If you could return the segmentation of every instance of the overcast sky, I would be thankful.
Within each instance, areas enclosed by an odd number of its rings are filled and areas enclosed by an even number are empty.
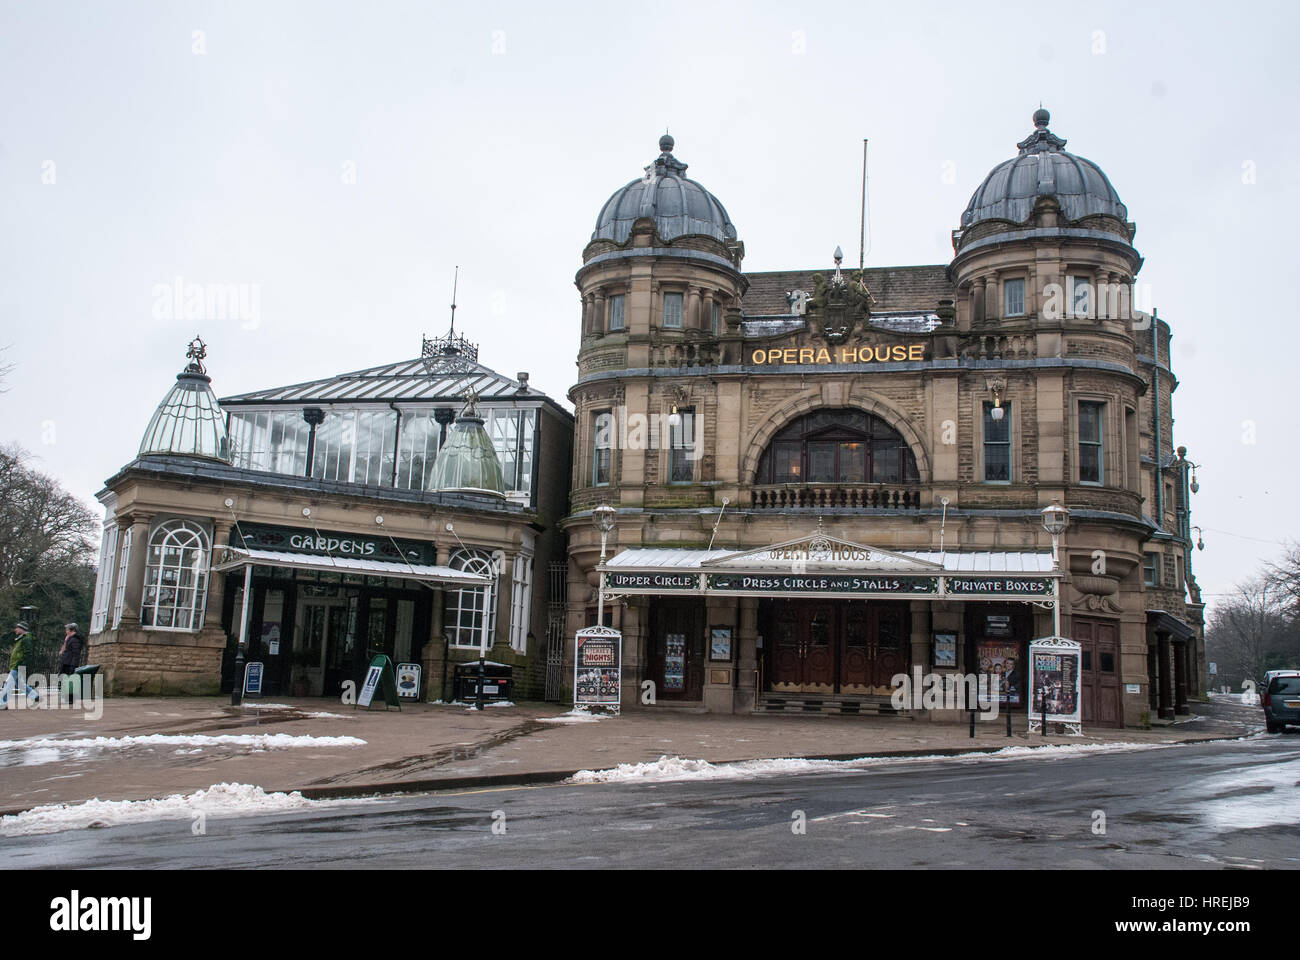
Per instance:
[[[86,501],[134,454],[151,412],[183,365],[185,344],[197,331],[210,343],[208,366],[219,396],[299,381],[419,355],[421,334],[446,330],[454,264],[461,267],[458,324],[482,344],[481,360],[562,400],[574,380],[580,306],[572,280],[601,204],[656,156],[658,136],[669,127],[680,159],[725,204],[746,246],[746,271],[826,267],[837,243],[856,260],[862,138],[870,138],[870,266],[948,262],[951,232],[976,185],[1030,130],[1040,100],[1052,113],[1051,130],[1106,171],[1137,224],[1143,283],[1174,332],[1176,439],[1202,467],[1193,520],[1206,532],[1193,566],[1207,595],[1221,592],[1297,533],[1296,362],[1297,65],[1295,4],[1168,4],[1136,12],[1128,3],[646,4],[311,2],[2,2],[0,15],[0,342],[16,368],[0,401],[0,441],[18,441]],[[196,322],[160,294],[179,277],[183,284],[240,285],[246,310]]]

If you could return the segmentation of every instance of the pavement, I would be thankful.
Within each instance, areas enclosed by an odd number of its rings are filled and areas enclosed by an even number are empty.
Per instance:
[[[320,699],[278,698],[231,708],[227,698],[122,698],[104,700],[99,718],[74,710],[11,709],[0,713],[0,813],[14,813],[40,805],[101,800],[136,800],[188,794],[221,783],[240,783],[317,798],[560,781],[578,770],[607,768],[675,756],[718,763],[770,758],[848,759],[868,756],[952,754],[996,750],[1013,745],[1195,742],[1244,736],[1262,731],[1261,709],[1225,697],[1192,704],[1193,716],[1150,730],[1088,730],[1083,737],[1027,735],[1020,714],[1008,739],[1003,720],[977,723],[973,740],[966,725],[896,717],[727,716],[643,707],[596,719],[570,716],[565,706],[533,702],[478,710],[455,704],[404,703],[401,710],[361,710]]]

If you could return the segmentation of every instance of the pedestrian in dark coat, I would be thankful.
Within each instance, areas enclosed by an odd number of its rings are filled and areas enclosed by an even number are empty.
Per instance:
[[[73,676],[76,670],[81,664],[82,652],[85,646],[85,639],[80,635],[78,624],[74,623],[65,624],[65,639],[60,650],[60,662],[58,672],[59,677]],[[61,687],[65,681],[59,680]],[[69,691],[70,699],[73,694]]]

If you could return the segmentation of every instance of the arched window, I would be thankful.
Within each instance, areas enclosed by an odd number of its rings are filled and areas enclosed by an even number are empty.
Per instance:
[[[491,555],[483,551],[460,549],[449,557],[449,566],[456,570],[488,576],[493,580],[487,587],[468,587],[444,590],[444,631],[452,646],[478,648],[481,644],[490,649],[494,641],[498,565]]]
[[[890,483],[917,482],[918,474],[914,455],[901,435],[884,420],[863,411],[851,409],[826,409],[812,412],[788,424],[774,436],[761,456],[754,482],[758,484],[811,483]]]
[[[150,538],[145,571],[145,583],[141,609],[141,624],[146,627],[177,630],[197,630],[202,627],[206,600],[209,559],[208,537],[201,527],[189,521],[179,520],[164,523],[157,527]]]

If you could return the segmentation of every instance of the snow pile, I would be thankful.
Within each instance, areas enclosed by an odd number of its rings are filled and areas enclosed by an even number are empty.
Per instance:
[[[139,747],[241,747],[259,750],[271,750],[304,747],[333,747],[366,745],[366,741],[354,737],[275,734],[207,735],[173,735],[153,734],[138,736],[82,738],[76,739],[36,738],[24,740],[0,740],[0,750],[16,750],[33,751],[46,749],[60,751],[91,750],[115,750]]]
[[[0,836],[20,836],[51,833],[63,830],[94,828],[162,820],[193,820],[197,814],[216,817],[281,813],[303,810],[327,802],[306,799],[299,793],[267,793],[260,787],[236,783],[222,783],[188,795],[172,795],[164,798],[132,801],[103,801],[96,798],[83,803],[46,805],[0,818]]]
[[[765,759],[716,764],[706,761],[663,755],[658,761],[619,765],[611,769],[578,771],[566,783],[650,783],[695,780],[741,780],[766,776],[811,773],[843,772],[880,766],[924,762],[968,762],[994,760],[1041,759],[1061,759],[1070,756],[1164,748],[1175,744],[1118,742],[1117,743],[1052,745],[1038,747],[1013,746],[986,753],[972,752],[953,755],[899,756],[866,757],[852,760],[818,760],[794,758]]]
[[[566,724],[596,722],[602,719],[601,715],[593,714],[581,707],[576,707],[567,713],[552,717],[537,718],[542,722]]]

